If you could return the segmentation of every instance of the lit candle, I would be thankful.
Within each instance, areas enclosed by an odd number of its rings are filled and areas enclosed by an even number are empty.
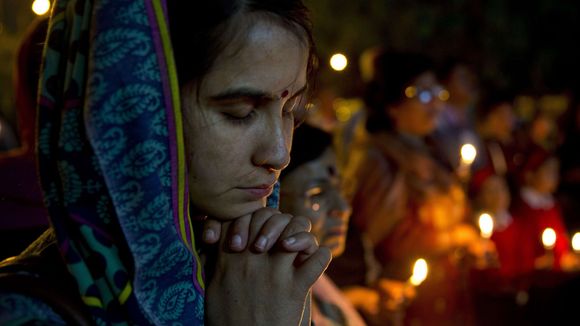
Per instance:
[[[547,228],[543,231],[542,236],[542,242],[546,250],[551,250],[554,248],[556,241],[556,235],[555,231],[551,228]]]
[[[577,253],[580,253],[580,232],[577,232],[573,235],[572,240],[572,246],[573,250]]]
[[[461,159],[462,163],[468,166],[472,164],[474,161],[477,155],[477,151],[474,145],[467,143],[462,146],[460,151]]]
[[[465,182],[469,181],[470,175],[470,166],[474,161],[477,155],[477,151],[474,145],[469,143],[465,143],[467,144],[463,144],[460,150],[460,157],[461,157],[457,172],[460,178]]]
[[[479,225],[481,236],[486,239],[490,238],[493,232],[494,224],[493,218],[488,214],[484,213],[480,215],[478,223]]]
[[[420,285],[426,278],[428,273],[428,267],[427,263],[424,259],[420,258],[414,263],[412,275],[409,279],[408,282],[413,285],[416,286]]]

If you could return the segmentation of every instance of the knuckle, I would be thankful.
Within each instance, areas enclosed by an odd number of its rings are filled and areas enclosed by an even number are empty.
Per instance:
[[[309,233],[312,227],[312,224],[310,219],[303,216],[297,216],[292,219],[292,223],[295,224],[295,228],[303,230]]]

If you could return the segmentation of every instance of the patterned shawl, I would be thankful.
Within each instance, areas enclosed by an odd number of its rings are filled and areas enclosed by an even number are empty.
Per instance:
[[[76,281],[83,300],[98,324],[154,324],[193,325],[204,324],[204,289],[203,272],[195,247],[193,230],[188,215],[186,172],[179,94],[164,0],[56,0],[51,18],[40,85],[38,121],[38,156],[40,177],[46,204],[58,241],[59,249]]]

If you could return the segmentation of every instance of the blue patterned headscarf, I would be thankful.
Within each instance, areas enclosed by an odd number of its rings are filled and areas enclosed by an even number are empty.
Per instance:
[[[40,85],[38,142],[39,168],[46,204],[61,252],[76,282],[83,301],[98,324],[140,324],[202,325],[204,318],[204,290],[203,273],[195,247],[194,236],[188,210],[184,148],[179,96],[164,0],[59,0],[54,4]]]

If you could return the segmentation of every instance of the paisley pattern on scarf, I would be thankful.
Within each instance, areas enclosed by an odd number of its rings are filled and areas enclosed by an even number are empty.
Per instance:
[[[50,307],[43,303],[23,295],[10,293],[4,293],[0,292],[0,305],[1,309],[12,312],[9,320],[3,318],[3,316],[0,316],[0,325],[52,325],[57,326],[66,324]]]
[[[187,213],[187,197],[180,108],[177,84],[163,3],[159,0],[63,0],[55,2],[49,29],[41,87],[39,111],[39,165],[45,200],[58,241],[69,270],[76,280],[82,298],[98,325],[133,324],[175,324],[202,325],[204,317],[204,287],[200,262],[195,250],[193,233]]]

